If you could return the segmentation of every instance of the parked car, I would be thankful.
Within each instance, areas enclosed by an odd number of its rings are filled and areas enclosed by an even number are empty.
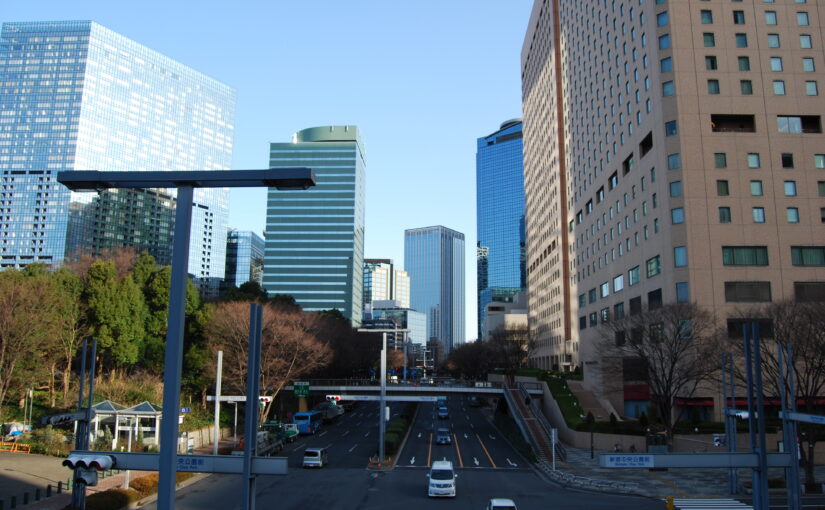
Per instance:
[[[438,428],[436,432],[436,444],[445,444],[449,445],[452,441],[451,436],[449,429],[445,428]]]
[[[485,510],[518,510],[513,500],[509,499],[499,498],[492,498],[489,502]]]
[[[328,454],[326,448],[308,448],[304,451],[303,462],[303,467],[316,467],[321,468],[328,464]]]

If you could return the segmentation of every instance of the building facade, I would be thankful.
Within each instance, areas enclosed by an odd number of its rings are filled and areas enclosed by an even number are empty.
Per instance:
[[[292,143],[271,143],[270,148],[270,167],[310,167],[316,175],[317,185],[305,191],[268,189],[263,285],[269,294],[284,294],[293,296],[298,304],[308,311],[337,309],[357,327],[362,317],[365,184],[365,151],[357,126],[325,126],[305,129],[294,134]]]
[[[377,300],[370,303],[368,315],[365,311],[365,318],[363,322],[363,327],[407,329],[406,338],[415,345],[422,347],[426,346],[428,341],[427,328],[427,319],[425,314],[405,307],[397,300]]]
[[[175,190],[111,190],[98,193],[72,193],[56,182],[56,173],[69,170],[229,170],[232,158],[235,90],[190,68],[91,21],[4,23],[0,37],[0,160],[3,187],[0,191],[0,266],[14,269],[38,262],[56,266],[81,251],[99,255],[103,250],[125,246],[148,251],[162,264],[171,264],[171,236],[174,220]],[[224,278],[228,201],[227,189],[196,189],[188,269],[203,292],[213,293]]]
[[[255,282],[262,285],[264,252],[264,239],[251,231],[242,231],[230,229],[227,236],[225,281],[229,285],[238,287],[247,282]]]
[[[454,348],[465,342],[465,275],[464,234],[442,226],[427,227],[405,230],[405,269],[410,278],[410,295],[411,309],[426,313],[429,341],[438,340],[443,344],[444,354],[448,354]]]
[[[622,315],[675,302],[691,302],[714,311],[729,331],[735,330],[739,308],[772,301],[825,299],[825,153],[821,113],[825,104],[818,92],[825,67],[821,20],[814,5],[805,2],[745,0],[735,2],[535,1],[522,52],[529,325],[539,343],[533,362],[545,368],[583,366],[585,375],[598,372],[599,358],[593,350],[600,324]]]
[[[517,293],[526,289],[525,255],[526,245],[524,222],[524,197],[522,127],[521,119],[514,119],[503,123],[498,131],[477,140],[476,168],[477,232],[478,338],[484,338],[487,305],[492,302],[512,302]]]
[[[363,302],[366,310],[366,306],[376,300],[398,300],[402,307],[409,308],[410,304],[409,297],[409,277],[406,271],[395,269],[392,259],[364,259],[363,288]]]

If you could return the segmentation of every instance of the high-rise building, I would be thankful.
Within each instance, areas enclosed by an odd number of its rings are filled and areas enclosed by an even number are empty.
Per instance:
[[[365,186],[365,151],[357,126],[325,126],[305,129],[294,134],[292,143],[271,143],[270,148],[270,168],[307,166],[315,172],[317,183],[313,188],[303,191],[269,189],[268,196],[263,285],[269,294],[289,294],[307,311],[337,309],[355,325],[361,324],[362,299]]]
[[[496,132],[478,139],[476,159],[477,215],[477,261],[478,339],[484,338],[487,305],[491,302],[513,302],[515,295],[526,289],[525,256],[526,243],[524,225],[524,202],[522,128],[521,118],[504,122]]]
[[[599,359],[594,350],[600,324],[615,317],[672,302],[693,302],[716,313],[723,327],[736,328],[739,307],[785,299],[821,300],[825,298],[825,142],[822,132],[823,96],[818,93],[825,67],[821,20],[811,3],[750,0],[687,3],[682,1],[628,2],[536,0],[522,49],[529,325],[539,348],[532,353],[538,366],[570,368],[583,364],[586,381],[590,370],[598,371]]]
[[[395,269],[391,259],[364,259],[363,288],[363,302],[365,306],[377,300],[398,300],[405,309],[410,306],[409,295],[409,277],[406,271]]]
[[[439,340],[443,345],[445,355],[465,341],[465,273],[464,234],[442,226],[427,227],[405,230],[405,269],[410,279],[410,295],[411,309],[427,314],[427,328],[430,341]]]
[[[247,282],[262,284],[264,248],[264,239],[251,231],[242,231],[230,229],[228,233],[226,251],[226,273],[225,281],[228,285],[238,287]]]
[[[72,193],[56,182],[56,172],[71,170],[229,170],[232,157],[235,90],[138,43],[90,21],[4,23],[0,35],[0,185],[0,267],[21,267],[37,262],[56,266],[80,250],[98,254],[105,249],[128,245],[152,253],[160,263],[170,264],[176,190],[113,190],[96,193]],[[227,189],[196,189],[188,268],[203,292],[214,292],[224,277],[228,202]]]

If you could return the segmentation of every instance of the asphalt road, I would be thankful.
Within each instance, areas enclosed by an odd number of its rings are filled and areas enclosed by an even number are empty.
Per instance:
[[[279,454],[289,457],[288,475],[257,478],[257,507],[269,509],[317,509],[330,510],[369,509],[417,510],[428,508],[483,509],[490,498],[503,497],[514,499],[521,510],[544,509],[631,510],[661,509],[662,502],[636,497],[585,493],[562,489],[540,478],[498,433],[484,416],[481,409],[469,407],[464,397],[455,396],[448,399],[449,418],[439,420],[436,415],[434,402],[421,404],[406,445],[398,457],[397,466],[392,471],[374,472],[364,469],[377,448],[377,405],[366,402],[341,417],[338,422],[324,427],[315,436],[302,436]],[[241,503],[241,478],[236,475],[214,475],[177,492],[176,509],[238,509]],[[451,459],[457,471],[457,498],[436,500],[427,497],[428,467],[433,460]],[[303,449],[310,447],[328,447],[330,465],[322,469],[301,469]],[[433,434],[438,427],[449,427],[453,440],[452,445],[435,445]],[[393,414],[397,413],[401,404],[392,406]],[[143,508],[155,509],[154,503]]]

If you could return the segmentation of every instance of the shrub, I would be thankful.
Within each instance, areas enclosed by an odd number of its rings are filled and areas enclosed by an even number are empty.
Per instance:
[[[141,499],[136,491],[120,489],[111,489],[106,491],[89,495],[86,499],[86,510],[111,510],[125,507],[130,503]]]

